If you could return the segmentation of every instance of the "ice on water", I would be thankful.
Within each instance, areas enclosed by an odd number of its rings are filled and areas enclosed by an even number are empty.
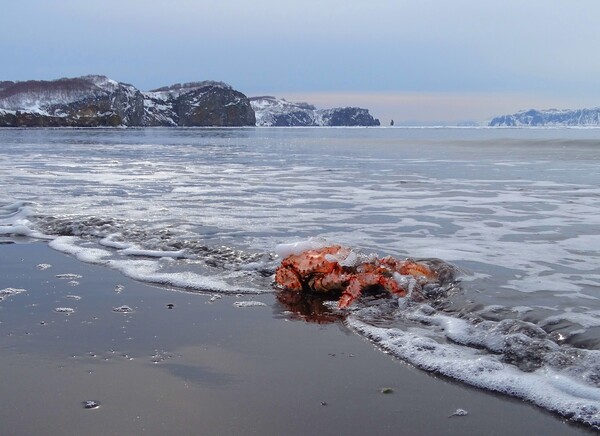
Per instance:
[[[357,307],[348,318],[348,325],[386,350],[425,369],[439,372],[472,384],[519,396],[578,420],[598,425],[598,393],[600,334],[600,236],[600,173],[597,152],[600,130],[420,129],[221,129],[57,130],[0,130],[3,147],[0,151],[0,237],[34,237],[51,239],[50,245],[83,261],[105,265],[133,278],[197,292],[244,294],[271,292],[272,273],[281,257],[331,242],[354,248],[350,256],[335,261],[352,263],[359,253],[420,258],[438,258],[452,263],[463,272],[460,291],[448,294],[439,305],[419,307],[404,302],[388,308]],[[386,317],[390,325],[381,326],[383,309]]]

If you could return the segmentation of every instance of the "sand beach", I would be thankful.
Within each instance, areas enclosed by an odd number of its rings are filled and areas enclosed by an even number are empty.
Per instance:
[[[0,434],[22,435],[234,434],[287,435],[439,434],[554,435],[587,434],[593,432],[520,400],[472,388],[416,369],[375,349],[371,343],[349,331],[341,322],[321,324],[302,321],[289,312],[271,294],[260,296],[230,296],[184,292],[137,282],[103,266],[86,264],[49,248],[47,243],[5,238],[0,243],[0,288],[18,290],[0,300]],[[99,407],[86,408],[86,401],[97,402]]]

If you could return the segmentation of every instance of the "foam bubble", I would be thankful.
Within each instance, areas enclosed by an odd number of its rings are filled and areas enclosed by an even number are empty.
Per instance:
[[[70,307],[57,307],[53,310],[58,313],[71,314],[75,312],[75,309]]]
[[[78,274],[70,273],[67,273],[63,274],[57,274],[56,277],[63,280],[71,280],[80,279],[84,276],[82,276]]]
[[[258,307],[262,307],[267,306],[265,303],[257,301],[237,301],[233,303],[234,306],[239,308]]]
[[[24,289],[20,288],[5,288],[0,290],[0,301],[1,301],[6,298],[26,292],[28,292]]]
[[[134,312],[132,308],[126,305],[122,305],[122,306],[112,308],[113,312],[119,313],[123,313],[127,314],[132,313]]]

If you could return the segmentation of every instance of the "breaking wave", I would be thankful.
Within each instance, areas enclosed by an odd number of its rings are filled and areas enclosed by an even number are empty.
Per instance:
[[[27,202],[16,202],[0,207],[0,235],[21,236],[48,240],[51,248],[70,255],[84,262],[104,265],[116,269],[128,277],[144,282],[165,285],[190,291],[244,294],[258,294],[272,291],[269,278],[273,269],[274,255],[270,253],[247,252],[223,245],[212,246],[171,229],[161,229],[149,230],[139,223],[121,222],[110,218],[88,217],[54,217],[35,215]]]

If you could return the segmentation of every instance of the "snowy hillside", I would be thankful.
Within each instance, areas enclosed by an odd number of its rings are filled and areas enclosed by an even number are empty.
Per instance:
[[[110,79],[104,76],[92,75],[75,78],[66,78],[49,81],[0,82],[0,126],[58,127],[63,126],[88,127],[99,126],[179,126],[246,126],[255,124],[254,113],[246,96],[222,82],[208,81],[177,84],[147,92],[141,92],[133,86]]]
[[[566,110],[551,109],[547,110],[533,110],[523,111],[510,115],[505,115],[493,118],[489,123],[490,126],[512,126],[516,127],[523,126],[600,126],[600,108],[592,109]]]
[[[256,116],[256,126],[263,126],[379,126],[379,120],[373,118],[367,109],[352,107],[328,109],[316,109],[316,107],[307,103],[296,103],[270,96],[250,97],[251,104]]]

